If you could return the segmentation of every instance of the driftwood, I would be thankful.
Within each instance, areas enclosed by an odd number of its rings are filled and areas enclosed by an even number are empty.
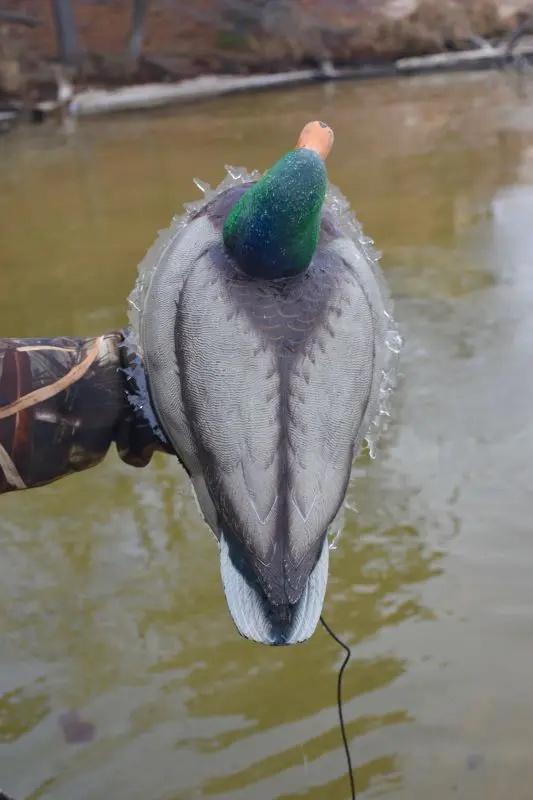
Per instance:
[[[4,11],[0,10],[0,22],[32,28],[39,26],[43,22],[40,18],[27,14]],[[0,800],[2,800],[2,797],[0,793]]]
[[[533,35],[533,14],[522,14],[519,15],[519,21],[516,27],[508,36],[505,43],[506,45],[506,60],[511,61],[517,48],[518,43],[521,38]]]
[[[372,66],[336,68],[328,62],[318,68],[267,75],[237,76],[227,75],[202,77],[170,83],[157,83],[123,87],[112,90],[87,90],[74,95],[73,113],[80,116],[101,114],[115,111],[156,108],[176,103],[241,92],[263,90],[329,80],[360,80],[381,77],[407,76],[458,71],[488,70],[502,68],[506,62],[506,45],[494,46],[487,44],[479,49],[454,52],[449,52],[413,58],[403,58],[394,62]],[[533,60],[533,46],[526,46],[515,49],[523,58]]]
[[[420,74],[439,71],[457,71],[493,69],[503,66],[506,56],[507,48],[503,46],[494,47],[489,44],[478,49],[465,51],[440,53],[428,56],[403,58],[395,62],[395,69],[398,74]],[[533,57],[533,47],[528,50],[521,51]]]
[[[317,79],[318,70],[302,70],[287,73],[242,77],[228,76],[206,76],[174,83],[162,84],[148,84],[124,87],[116,90],[89,90],[75,94],[73,102],[73,112],[77,115],[92,115],[115,111],[159,107],[178,102],[188,101],[232,93],[307,83]]]

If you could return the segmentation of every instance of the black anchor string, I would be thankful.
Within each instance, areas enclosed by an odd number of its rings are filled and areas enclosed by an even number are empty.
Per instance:
[[[349,776],[352,800],[356,800],[356,790],[354,773],[348,739],[347,737],[343,711],[342,692],[342,680],[345,669],[351,657],[351,649],[333,631],[321,615],[320,621],[325,630],[332,638],[345,652],[345,657],[339,671],[337,681],[337,705],[341,735],[345,752]]]

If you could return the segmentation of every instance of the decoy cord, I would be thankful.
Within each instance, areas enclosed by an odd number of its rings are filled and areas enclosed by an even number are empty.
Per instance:
[[[351,790],[351,796],[352,800],[356,800],[356,787],[349,745],[346,732],[343,712],[342,695],[342,682],[343,674],[351,656],[351,650],[333,631],[321,615],[320,621],[325,630],[333,639],[345,652],[345,657],[338,674],[337,685],[337,703],[341,734],[345,751]]]

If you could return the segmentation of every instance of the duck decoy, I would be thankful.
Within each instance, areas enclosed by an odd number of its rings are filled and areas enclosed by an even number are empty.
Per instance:
[[[202,513],[219,544],[221,578],[229,610],[240,635],[264,644],[287,645],[308,640],[318,624],[328,581],[329,529],[342,506],[354,461],[365,439],[372,445],[386,412],[401,341],[394,322],[388,291],[375,254],[339,189],[328,183],[325,161],[333,142],[333,131],[322,122],[313,122],[304,127],[297,146],[262,175],[228,167],[228,176],[214,191],[197,181],[206,195],[163,231],[142,262],[130,302],[130,327],[92,339],[0,340],[0,491],[36,486],[100,462],[113,440],[125,462],[144,467],[157,449],[178,457],[192,483]]]

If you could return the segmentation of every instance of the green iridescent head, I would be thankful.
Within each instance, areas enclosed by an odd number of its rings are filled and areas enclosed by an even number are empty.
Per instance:
[[[304,127],[297,148],[284,156],[255,184],[243,194],[226,218],[223,230],[224,245],[243,272],[255,278],[274,279],[288,277],[305,271],[310,264],[317,246],[320,233],[321,212],[327,188],[327,175],[324,160],[332,144],[333,133],[324,123],[314,122]]]

